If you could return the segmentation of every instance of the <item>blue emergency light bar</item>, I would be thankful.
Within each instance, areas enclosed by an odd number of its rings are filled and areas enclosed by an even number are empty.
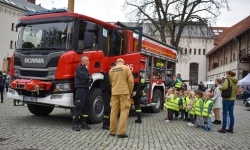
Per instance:
[[[25,11],[24,16],[31,16],[44,14],[57,13],[67,12],[69,11],[65,8],[61,8],[59,9],[45,10],[37,12],[31,12],[33,11],[27,12],[26,13]]]

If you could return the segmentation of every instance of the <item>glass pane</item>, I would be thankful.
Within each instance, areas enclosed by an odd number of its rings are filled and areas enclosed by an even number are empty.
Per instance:
[[[29,50],[42,49],[69,49],[72,47],[73,35],[72,36],[73,28],[73,24],[72,22],[68,23],[62,22],[58,22],[60,23],[55,23],[35,24],[23,26],[22,26],[19,31],[18,41],[18,45],[17,49],[25,49]]]

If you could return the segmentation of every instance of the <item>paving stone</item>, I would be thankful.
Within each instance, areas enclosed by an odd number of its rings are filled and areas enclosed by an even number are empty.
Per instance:
[[[60,150],[98,149],[97,150],[124,149],[133,150],[172,150],[191,150],[195,149],[212,150],[220,150],[224,149],[229,150],[239,149],[244,150],[250,149],[250,132],[249,127],[250,117],[250,113],[249,109],[245,108],[240,100],[235,102],[235,123],[234,134],[229,133],[223,134],[218,133],[217,130],[221,127],[218,125],[212,125],[212,129],[211,132],[206,132],[201,129],[187,126],[187,122],[180,120],[175,120],[170,123],[165,123],[164,120],[166,117],[166,110],[156,114],[146,113],[142,113],[143,120],[143,124],[135,124],[133,120],[137,119],[135,114],[132,110],[128,120],[127,131],[129,138],[119,139],[117,137],[109,136],[109,131],[101,129],[102,124],[91,125],[91,130],[76,132],[72,131],[71,126],[71,119],[70,112],[63,109],[56,108],[49,116],[43,117],[33,116],[28,110],[27,106],[13,106],[13,101],[8,99],[5,97],[4,103],[0,103],[0,150],[26,149],[51,150],[57,149]]]

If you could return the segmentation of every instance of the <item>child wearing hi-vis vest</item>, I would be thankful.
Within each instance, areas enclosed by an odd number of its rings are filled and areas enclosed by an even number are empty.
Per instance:
[[[166,117],[165,122],[171,122],[173,118],[173,108],[174,94],[174,89],[172,88],[170,88],[167,93],[165,97],[165,101],[164,106],[167,110],[167,119]]]
[[[182,101],[182,106],[180,106],[180,111],[181,117],[178,119],[184,119],[185,108],[184,110],[184,108],[186,103],[185,100],[184,95],[184,91],[182,90],[179,91],[179,96]]]
[[[205,127],[204,125],[204,121],[202,113],[203,109],[203,103],[204,103],[202,98],[203,96],[203,92],[200,91],[196,91],[195,94],[197,99],[195,103],[195,107],[196,121],[197,125],[196,126],[198,129],[199,127],[203,128]]]
[[[195,108],[195,104],[196,100],[195,93],[194,91],[190,91],[189,94],[189,101],[186,101],[187,103],[186,111],[189,113],[190,121],[190,122],[186,124],[189,126],[194,126],[194,122]]]
[[[179,92],[177,91],[174,92],[174,97],[172,101],[172,109],[173,111],[171,112],[175,111],[179,112],[180,108],[183,104],[182,103],[182,99],[179,95]],[[172,121],[168,119],[166,120],[164,121],[166,122],[170,122]],[[173,114],[172,115],[173,117]]]
[[[212,122],[211,118],[214,105],[214,103],[211,99],[212,95],[212,93],[208,92],[206,92],[204,98],[205,98],[204,101],[205,99],[203,106],[204,104],[202,114],[205,118],[206,116],[207,121],[206,119],[207,124],[205,128],[204,129],[205,131],[209,131],[211,130],[211,126]]]
[[[188,93],[189,95],[189,91],[184,91],[183,102],[183,107],[181,111],[181,118],[185,120],[185,121],[189,121],[189,118],[187,108],[187,102],[189,105],[190,101]]]

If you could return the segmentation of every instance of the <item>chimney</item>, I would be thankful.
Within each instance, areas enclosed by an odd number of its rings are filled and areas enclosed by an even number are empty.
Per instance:
[[[28,0],[26,1],[34,4],[36,3],[36,0]]]

